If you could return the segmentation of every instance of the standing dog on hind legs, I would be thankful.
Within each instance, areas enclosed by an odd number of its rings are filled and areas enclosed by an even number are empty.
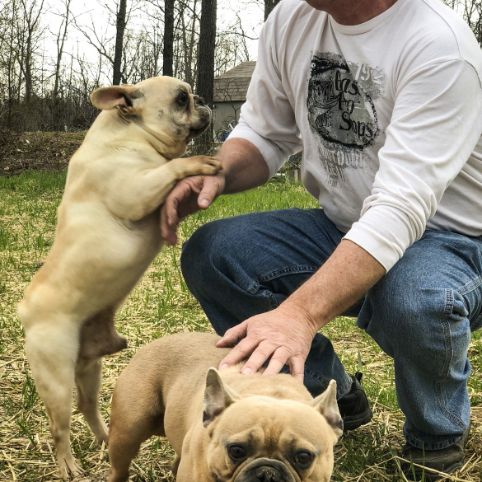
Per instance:
[[[26,332],[25,348],[38,392],[46,407],[56,448],[58,465],[63,478],[82,473],[72,454],[69,440],[71,412],[72,390],[77,385],[79,409],[99,441],[107,441],[106,426],[100,415],[97,402],[101,373],[101,357],[125,348],[127,342],[115,332],[113,319],[115,311],[140,278],[161,247],[159,220],[161,206],[171,188],[182,178],[193,175],[214,175],[220,168],[219,162],[212,157],[200,156],[181,158],[189,141],[204,130],[210,122],[210,111],[185,83],[169,77],[155,77],[131,86],[116,86],[97,89],[91,96],[93,104],[102,111],[88,132],[83,143],[70,161],[64,194],[59,208],[55,242],[44,264],[31,281],[17,310]]]

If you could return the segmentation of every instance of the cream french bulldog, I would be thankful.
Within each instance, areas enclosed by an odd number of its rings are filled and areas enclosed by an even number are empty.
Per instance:
[[[72,455],[69,438],[73,384],[78,388],[78,406],[99,441],[107,441],[106,426],[99,413],[97,399],[100,383],[101,357],[124,348],[127,342],[115,332],[113,319],[116,310],[140,278],[161,247],[160,208],[172,187],[182,178],[193,175],[214,175],[221,166],[213,157],[200,156],[181,158],[189,141],[204,130],[210,121],[210,110],[193,92],[188,84],[169,77],[154,77],[134,85],[116,86],[96,89],[91,96],[93,105],[102,110],[86,135],[85,140],[70,161],[65,189],[59,209],[55,241],[43,265],[33,278],[17,310],[26,334],[25,348],[38,392],[46,407],[56,448],[58,463],[62,477],[75,476],[81,472]]]
[[[121,374],[114,391],[109,432],[109,452],[111,467],[109,482],[120,482],[128,480],[129,465],[144,441],[153,435],[165,435],[178,455],[174,469],[177,482],[324,482],[330,481],[334,462],[334,446],[342,433],[343,426],[336,399],[336,382],[331,381],[326,391],[314,400],[299,381],[287,374],[264,376],[260,374],[242,375],[236,367],[219,371],[215,369],[228,350],[216,348],[217,335],[203,333],[186,333],[164,337],[141,348]]]

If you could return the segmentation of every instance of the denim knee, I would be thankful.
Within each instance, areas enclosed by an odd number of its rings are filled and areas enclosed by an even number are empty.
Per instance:
[[[399,274],[395,268],[369,292],[360,312],[358,322],[360,327],[365,329],[387,354],[396,359],[409,359],[411,363],[422,363],[420,368],[436,377],[446,377],[450,364],[457,361],[465,363],[466,352],[470,341],[470,329],[463,297],[455,290],[436,286],[418,277],[416,272]]]
[[[449,232],[427,231],[421,239],[408,249],[403,257],[381,281],[370,290],[359,314],[359,325],[367,330],[387,353],[393,357],[410,355],[416,358],[426,358],[431,354],[437,354],[437,358],[430,360],[428,371],[434,363],[440,363],[439,354],[445,352],[446,356],[464,359],[472,330],[477,329],[482,322],[482,244],[480,240]]]
[[[181,270],[188,286],[194,294],[200,290],[216,289],[217,282],[227,281],[239,286],[248,291],[255,290],[253,275],[249,271],[250,265],[249,260],[254,257],[254,252],[260,248],[250,241],[249,230],[242,217],[214,221],[206,224],[199,228],[184,245],[181,256]]]
[[[198,228],[191,237],[183,244],[181,253],[180,262],[181,270],[188,287],[196,286],[202,281],[203,275],[209,267],[210,263],[208,261],[212,255],[211,253],[215,250],[214,244],[216,228],[211,222]]]

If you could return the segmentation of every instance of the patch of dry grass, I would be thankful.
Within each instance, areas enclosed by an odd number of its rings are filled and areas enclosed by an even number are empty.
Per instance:
[[[0,477],[0,481],[36,482],[57,480],[53,448],[43,407],[37,396],[23,352],[23,333],[15,314],[15,307],[25,287],[52,243],[56,209],[64,179],[64,173],[32,173],[0,179]],[[397,450],[403,442],[402,431],[403,419],[397,406],[393,382],[393,368],[390,359],[382,354],[370,338],[357,329],[353,319],[341,317],[326,329],[350,372],[363,370],[366,389],[374,408],[374,419],[370,424],[344,437],[336,450],[336,466],[333,480],[362,482],[403,481],[403,477],[397,470]],[[108,420],[110,399],[116,378],[138,347],[168,333],[180,331],[201,331],[210,329],[204,314],[186,288],[179,270],[179,247],[165,247],[129,298],[117,317],[118,330],[129,338],[130,347],[122,353],[105,359],[104,378],[101,397],[103,415]],[[210,219],[256,210],[311,205],[311,200],[298,186],[271,184],[264,188],[240,195],[220,199],[212,209],[189,219],[182,225],[181,236],[185,240],[195,228]],[[473,406],[472,434],[468,443],[466,465],[457,475],[445,480],[480,482],[482,473],[482,342],[479,335],[472,343],[471,350],[474,371],[470,384]],[[103,480],[108,469],[106,447],[98,447],[81,417],[75,413],[72,423],[73,450],[86,472],[85,481]],[[173,481],[169,468],[174,456],[168,444],[159,438],[153,438],[144,445],[133,467],[132,481]]]

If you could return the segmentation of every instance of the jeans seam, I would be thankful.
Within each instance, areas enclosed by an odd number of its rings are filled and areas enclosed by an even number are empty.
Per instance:
[[[446,408],[446,401],[444,396],[443,383],[437,382],[435,388],[439,396],[437,398],[439,401],[439,407],[442,413],[444,413],[447,418],[454,424],[458,426],[463,430],[465,429],[464,423],[459,417],[455,415]]]
[[[449,315],[453,312],[455,297],[452,289],[445,288],[445,298],[444,311],[443,309],[444,314]]]
[[[482,276],[479,276],[472,280],[471,280],[457,290],[458,293],[463,296],[479,288],[482,284]]]
[[[472,280],[471,280],[461,287],[462,288],[457,289],[457,293],[458,293],[465,299],[466,295],[467,295],[478,289],[482,286],[482,276],[479,276]],[[471,326],[475,329],[479,328],[482,323],[482,303],[479,302],[476,310],[476,314],[477,313],[471,321]]]
[[[442,322],[442,327],[444,340],[445,352],[445,358],[443,366],[440,375],[443,378],[447,378],[450,365],[451,361],[453,358],[453,347],[451,342],[450,329],[450,321],[444,318]],[[448,316],[452,313],[454,308],[455,298],[454,293],[452,289],[445,289],[445,300],[443,313]]]
[[[441,375],[442,378],[448,378],[450,366],[454,354],[453,349],[450,325],[450,321],[448,319],[444,319],[442,323],[443,335],[444,333],[445,357],[444,364]],[[451,412],[446,407],[446,401],[444,396],[443,383],[441,382],[435,382],[435,389],[438,394],[437,398],[440,409],[451,422],[459,426],[463,429],[464,425],[462,420]],[[444,314],[448,315],[452,314],[455,302],[454,290],[450,289],[445,289],[445,295]]]
[[[318,269],[318,267],[310,265],[298,265],[294,266],[289,266],[271,271],[265,274],[259,276],[259,281],[264,282],[271,281],[284,275],[304,273],[312,273]]]

